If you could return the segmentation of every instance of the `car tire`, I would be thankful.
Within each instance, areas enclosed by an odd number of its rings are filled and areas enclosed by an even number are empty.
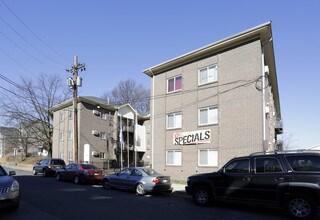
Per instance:
[[[108,190],[111,189],[111,185],[109,180],[103,180],[103,183],[102,184],[104,189]]]
[[[142,183],[138,183],[140,184],[137,184],[136,188],[136,192],[138,195],[142,195],[141,196],[146,194],[146,192],[144,188],[144,185]]]
[[[210,205],[213,199],[211,189],[210,191],[209,187],[200,185],[201,186],[198,186],[194,189],[192,194],[194,202],[199,206],[205,207]]]
[[[80,183],[80,177],[79,176],[75,176],[74,179],[74,183],[77,185],[81,184]]]
[[[59,182],[61,179],[60,173],[56,173],[56,178]]]
[[[287,200],[285,205],[289,215],[294,219],[302,219],[300,220],[312,219],[316,212],[316,207],[313,199],[309,196],[305,194],[301,193],[297,193],[290,196]]]
[[[37,173],[35,168],[33,168],[33,175],[37,175],[39,173]]]

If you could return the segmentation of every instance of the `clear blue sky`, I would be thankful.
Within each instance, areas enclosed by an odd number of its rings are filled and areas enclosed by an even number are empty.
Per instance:
[[[150,79],[142,73],[142,70],[261,24],[272,20],[274,45],[282,114],[286,136],[292,136],[292,147],[302,148],[320,144],[320,84],[319,65],[320,61],[320,0],[271,0],[267,1],[231,0],[218,1],[212,0],[163,0],[159,1],[141,0],[90,0],[56,0],[52,1],[36,0],[0,0],[0,73],[18,83],[20,76],[35,77],[42,73],[56,73],[66,78],[70,75],[64,70],[72,65],[74,55],[78,55],[80,62],[86,63],[88,71],[80,73],[83,78],[83,86],[80,90],[80,95],[101,96],[104,92],[112,89],[120,80],[133,79],[142,83],[145,87],[150,88]],[[9,88],[8,84],[0,80],[0,85]],[[13,11],[11,13],[3,2]]]

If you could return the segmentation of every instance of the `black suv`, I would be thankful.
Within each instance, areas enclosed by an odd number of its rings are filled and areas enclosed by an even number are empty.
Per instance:
[[[294,219],[311,219],[317,212],[317,206],[320,206],[320,151],[313,151],[302,150],[291,152],[271,152],[255,153],[245,157],[240,157],[232,159],[217,172],[194,175],[189,177],[187,181],[186,192],[191,195],[196,204],[200,206],[207,206],[213,201],[232,201],[252,204],[282,206]]]
[[[66,166],[65,162],[61,159],[51,158],[45,158],[34,165],[33,170],[33,174],[36,175],[39,173],[42,173],[44,177],[45,176],[52,175],[56,173],[56,171]]]

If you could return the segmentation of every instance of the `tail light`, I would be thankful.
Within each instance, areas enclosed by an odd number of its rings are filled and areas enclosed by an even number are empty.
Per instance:
[[[153,181],[155,183],[160,183],[160,180],[158,178],[154,178]]]

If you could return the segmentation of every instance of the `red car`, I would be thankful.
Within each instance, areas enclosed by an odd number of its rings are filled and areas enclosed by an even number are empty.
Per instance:
[[[56,172],[56,178],[59,182],[60,180],[71,181],[75,183],[75,184],[86,183],[90,183],[101,184],[104,176],[103,174],[103,170],[99,169],[95,166],[90,164],[81,164],[71,163],[64,168],[60,169]]]

